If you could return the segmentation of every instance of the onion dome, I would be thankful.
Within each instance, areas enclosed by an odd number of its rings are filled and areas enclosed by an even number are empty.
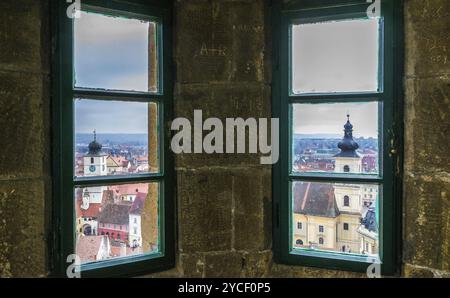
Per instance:
[[[96,137],[96,132],[94,129],[94,139],[88,146],[89,151],[88,152],[89,155],[98,155],[100,154],[102,149],[102,145],[101,144],[97,142]]]
[[[353,139],[353,125],[351,124],[349,119],[350,115],[347,115],[347,122],[344,126],[344,136],[342,140],[338,143],[338,147],[342,151],[338,154],[334,156],[336,157],[360,157],[358,153],[356,151],[359,147],[359,146]]]

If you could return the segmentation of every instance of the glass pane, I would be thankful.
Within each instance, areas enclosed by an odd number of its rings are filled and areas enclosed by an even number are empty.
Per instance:
[[[378,102],[367,102],[363,103],[304,104],[292,104],[293,128],[292,147],[292,172],[296,173],[309,172],[363,174],[378,174],[379,170],[378,113]]]
[[[90,177],[112,175],[124,175],[159,172],[158,151],[158,109],[156,103],[109,101],[82,99],[75,99],[75,158],[74,165],[76,177]]]
[[[293,94],[310,93],[360,92],[378,90],[378,67],[379,35],[380,19],[358,19],[339,21],[294,25],[292,27],[292,89]]]
[[[155,253],[159,251],[159,219],[158,215],[159,197],[159,183],[149,183],[147,184],[132,184],[75,188],[76,232],[76,254],[80,257],[82,264],[102,261],[115,258],[120,258],[144,254]]]
[[[324,183],[299,181],[292,184],[293,211],[292,216],[292,245],[293,249],[319,250],[372,256],[378,256],[379,248],[379,210],[379,185],[365,184]]]
[[[95,13],[81,12],[81,17],[74,20],[74,39],[75,86],[79,87],[118,90],[153,92],[157,91],[156,23],[134,19],[118,17],[113,17]]]

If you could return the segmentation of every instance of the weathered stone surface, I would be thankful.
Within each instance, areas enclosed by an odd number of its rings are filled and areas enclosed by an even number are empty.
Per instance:
[[[262,278],[266,277],[269,264],[272,259],[272,251],[259,251],[261,252],[249,253],[244,253],[243,256],[244,260],[244,264],[243,269],[241,273],[241,277],[252,278]]]
[[[366,277],[366,274],[353,272],[341,271],[322,269],[318,268],[295,266],[289,266],[273,263],[270,267],[269,272],[267,277],[277,278],[281,277],[286,278],[362,278]]]
[[[41,12],[45,10],[43,7],[47,8],[46,1],[24,0],[6,0],[0,2],[0,19],[2,20],[0,32],[0,69],[29,70],[39,72],[44,64],[47,72],[48,70],[46,57],[50,55],[41,55],[41,36],[42,24],[47,22]]]
[[[241,272],[245,265],[245,259],[241,253],[233,252],[218,252],[218,253],[205,254],[205,277],[212,278],[220,277],[221,278],[225,278],[240,277]]]
[[[49,85],[43,83],[43,78],[39,75],[28,74],[13,72],[4,72],[0,71],[0,115],[0,127],[9,129],[2,129],[2,137],[0,141],[0,178],[17,177],[23,176],[30,177],[37,177],[42,176],[44,172],[49,172],[50,165],[48,155],[50,145],[47,138],[48,134],[47,127],[45,122],[49,123],[49,102],[48,97],[44,99],[44,95],[43,86],[48,87]],[[44,158],[46,162],[44,165]]]
[[[407,278],[430,278],[435,277],[433,273],[433,272],[428,269],[420,267],[415,267],[408,264],[405,264],[403,268],[403,272],[402,275]]]
[[[191,129],[193,133],[194,126],[194,110],[201,110],[203,121],[211,117],[221,119],[223,126],[223,149],[226,153],[226,118],[236,118],[240,117],[245,120],[251,117],[256,119],[270,117],[270,93],[267,87],[261,84],[241,85],[227,85],[219,84],[217,85],[179,85],[177,89],[175,103],[175,115],[178,117],[185,117],[191,121]],[[178,154],[176,157],[176,163],[177,167],[194,168],[208,166],[241,166],[245,165],[258,166],[260,163],[260,154],[237,154],[236,141],[234,153],[224,154]],[[246,138],[246,152],[248,152],[248,132]],[[192,150],[194,150],[194,140],[192,135]],[[204,132],[202,137],[204,137],[210,132]]]
[[[450,74],[450,2],[446,0],[410,0],[405,2],[405,23],[406,53],[406,74],[409,76],[423,76],[443,74]]]
[[[233,192],[234,206],[233,210],[234,226],[234,248],[237,250],[263,250],[265,246],[264,223],[264,219],[263,215],[264,209],[264,201],[262,191],[263,184],[262,183],[262,171],[250,171],[242,171],[233,175]]]
[[[407,176],[405,183],[405,211],[404,260],[410,264],[443,270],[449,270],[449,241],[448,239],[450,223],[450,177],[447,175],[442,177],[430,176]]]
[[[46,216],[44,202],[45,192],[45,183],[40,180],[25,180],[23,181],[0,181],[0,277],[30,277],[45,276],[47,259],[45,233],[45,220]]]
[[[177,33],[176,51],[178,72],[177,81],[181,83],[193,83],[219,81],[263,81],[265,76],[264,53],[265,44],[264,25],[264,1],[215,1],[177,1],[176,6],[176,21],[179,28],[184,28]]]
[[[450,142],[447,141],[450,133],[450,123],[448,120],[450,116],[450,76],[444,76],[439,78],[417,79],[411,79],[407,80],[406,87],[407,91],[405,100],[406,106],[406,110],[405,121],[406,125],[405,140],[405,170],[411,173],[449,171],[450,163]]]
[[[179,222],[180,240],[180,250],[185,253],[190,252],[220,251],[231,249],[232,221],[231,215],[232,193],[232,178],[229,172],[222,170],[203,170],[201,171],[187,171],[179,172],[178,177],[178,186],[179,192],[178,196],[180,212]]]
[[[205,258],[203,254],[181,254],[181,264],[183,275],[183,277],[190,278],[199,278],[204,277],[205,265]]]

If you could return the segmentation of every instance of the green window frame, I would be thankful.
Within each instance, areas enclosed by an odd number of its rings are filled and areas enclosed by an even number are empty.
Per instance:
[[[75,252],[75,209],[72,198],[76,187],[137,183],[146,183],[157,182],[159,186],[158,208],[159,228],[158,252],[101,261],[81,265],[81,277],[107,277],[132,276],[166,270],[175,266],[175,237],[174,170],[173,157],[170,150],[170,134],[168,121],[172,118],[173,103],[171,66],[172,60],[172,37],[171,33],[172,11],[171,4],[164,1],[81,0],[81,10],[115,16],[148,20],[156,23],[156,48],[158,60],[157,74],[158,92],[114,91],[99,89],[90,89],[76,88],[74,84],[74,35],[73,31],[74,19],[67,17],[67,7],[72,4],[65,1],[54,1],[52,6],[53,38],[52,61],[53,151],[53,183],[52,232],[49,241],[50,267],[52,276],[65,277],[67,268],[72,263],[67,263],[67,257]],[[157,128],[159,168],[157,173],[136,174],[124,176],[74,177],[74,98],[86,98],[98,100],[114,100],[124,102],[130,101],[157,104]]]
[[[380,52],[379,90],[375,92],[329,93],[320,93],[292,94],[291,89],[291,33],[290,29],[293,24],[300,24],[356,18],[368,18],[367,11],[370,4],[364,0],[313,0],[297,1],[274,1],[272,8],[273,70],[272,101],[272,116],[280,119],[280,160],[273,168],[272,178],[273,200],[273,240],[274,258],[276,262],[289,265],[297,265],[358,272],[366,272],[374,259],[369,257],[310,249],[292,249],[292,182],[299,181],[333,183],[345,182],[378,184],[382,193],[382,201],[379,205],[379,251],[382,275],[397,275],[400,267],[402,163],[403,100],[402,81],[403,70],[402,37],[402,1],[392,0],[380,0],[381,6],[382,29],[380,36]],[[380,173],[375,175],[324,173],[291,172],[292,136],[292,104],[305,103],[310,104],[368,102],[379,101],[379,145],[380,151],[379,165]]]

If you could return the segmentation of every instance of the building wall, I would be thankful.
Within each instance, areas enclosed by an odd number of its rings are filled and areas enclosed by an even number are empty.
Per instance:
[[[0,27],[0,122],[2,133],[0,144],[0,276],[46,276],[48,272],[47,238],[49,234],[51,202],[50,141],[51,124],[50,101],[50,48],[48,0],[5,0],[0,2],[0,14],[3,21]],[[448,136],[450,103],[448,87],[450,79],[449,48],[449,0],[405,0],[406,57],[405,149],[404,203],[403,218],[403,276],[449,276],[450,220],[450,169]],[[271,243],[271,167],[259,166],[259,157],[255,155],[181,155],[176,157],[178,214],[177,264],[175,269],[150,276],[201,276],[344,277],[365,275],[346,272],[279,265],[272,262]],[[175,53],[176,69],[175,96],[175,115],[192,118],[194,108],[202,108],[205,117],[270,117],[270,24],[263,0],[175,0]]]

